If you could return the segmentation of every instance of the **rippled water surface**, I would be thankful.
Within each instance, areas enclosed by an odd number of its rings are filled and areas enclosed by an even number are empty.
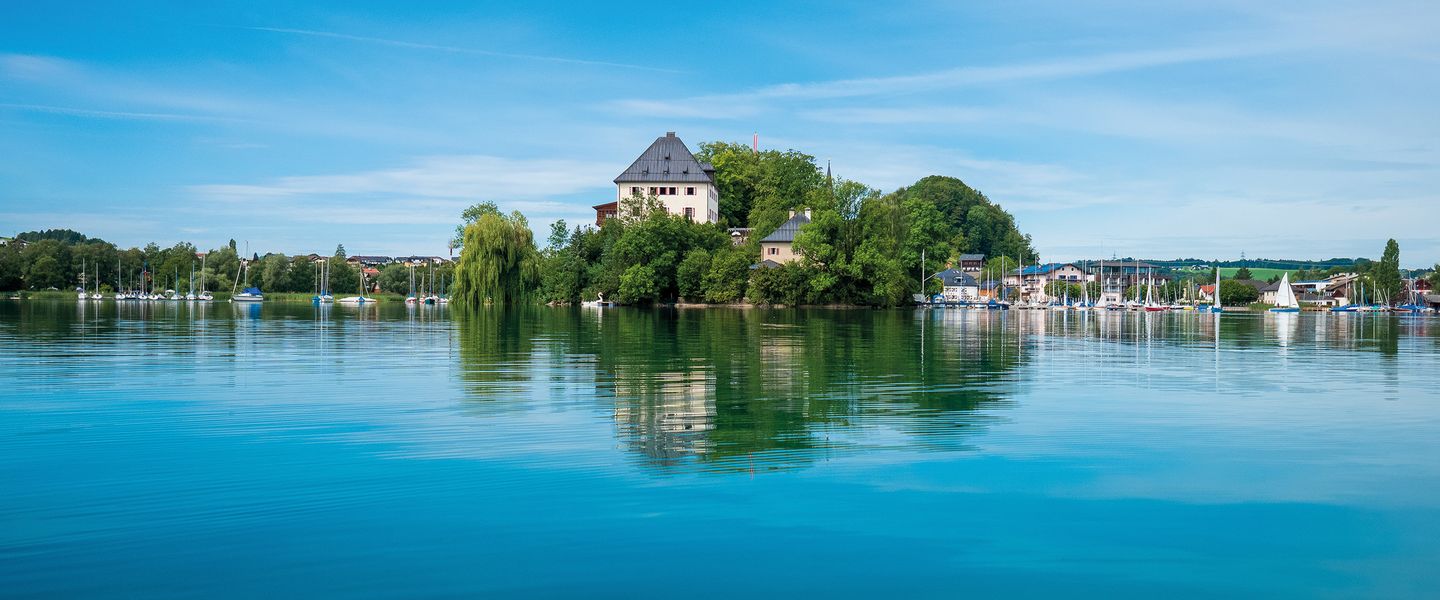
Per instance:
[[[374,307],[122,305],[0,301],[0,596],[435,596],[740,597],[790,595],[864,596],[1435,597],[1440,576],[1440,318],[1365,315],[993,313],[982,311],[538,310],[470,315],[396,305]]]

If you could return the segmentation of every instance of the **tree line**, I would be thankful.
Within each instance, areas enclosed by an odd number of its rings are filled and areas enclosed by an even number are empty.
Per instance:
[[[938,291],[939,281],[925,279],[965,253],[978,253],[1032,263],[1038,258],[1027,235],[1021,234],[1012,216],[980,192],[953,177],[933,176],[886,194],[857,181],[833,178],[819,167],[812,156],[794,150],[756,152],[741,143],[703,143],[695,158],[715,165],[715,180],[720,192],[720,224],[697,223],[664,210],[657,198],[644,196],[621,199],[618,218],[607,219],[600,227],[569,227],[562,220],[553,226],[541,250],[521,213],[502,214],[492,202],[468,208],[456,236],[461,248],[456,290],[472,304],[528,302],[573,303],[600,297],[629,304],[676,302],[730,303],[744,300],[765,304],[850,304],[892,306],[906,303],[923,285]],[[810,210],[810,222],[799,230],[793,246],[800,260],[778,266],[760,266],[759,241],[788,219],[793,211]],[[750,227],[749,240],[742,244],[733,244],[726,226]]]

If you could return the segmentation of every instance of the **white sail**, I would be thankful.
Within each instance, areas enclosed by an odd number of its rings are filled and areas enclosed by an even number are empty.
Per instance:
[[[1283,275],[1275,296],[1275,306],[1281,308],[1298,308],[1299,304],[1288,281],[1288,272]]]

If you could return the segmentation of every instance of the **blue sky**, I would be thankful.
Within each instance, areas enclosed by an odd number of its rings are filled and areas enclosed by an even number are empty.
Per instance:
[[[65,226],[126,245],[191,240],[210,248],[234,237],[261,251],[328,252],[341,242],[354,254],[440,254],[462,207],[483,199],[526,213],[540,238],[555,218],[583,224],[613,192],[610,180],[658,135],[674,130],[692,146],[709,139],[748,142],[756,131],[764,148],[796,148],[833,162],[836,173],[888,191],[932,173],[958,176],[1013,212],[1046,260],[1104,256],[1287,257],[1376,256],[1389,236],[1399,239],[1405,266],[1427,266],[1440,259],[1440,103],[1440,5],[1433,2],[1017,2],[995,3],[710,3],[607,5],[603,3],[193,3],[7,3],[0,27],[0,233]]]

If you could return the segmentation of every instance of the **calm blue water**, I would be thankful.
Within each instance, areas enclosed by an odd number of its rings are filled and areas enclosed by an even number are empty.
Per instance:
[[[564,596],[617,597],[856,596],[1435,597],[1440,572],[1440,318],[1363,315],[987,313],[983,311],[539,310],[461,317],[433,309],[215,305],[202,308],[0,300],[0,596]]]

